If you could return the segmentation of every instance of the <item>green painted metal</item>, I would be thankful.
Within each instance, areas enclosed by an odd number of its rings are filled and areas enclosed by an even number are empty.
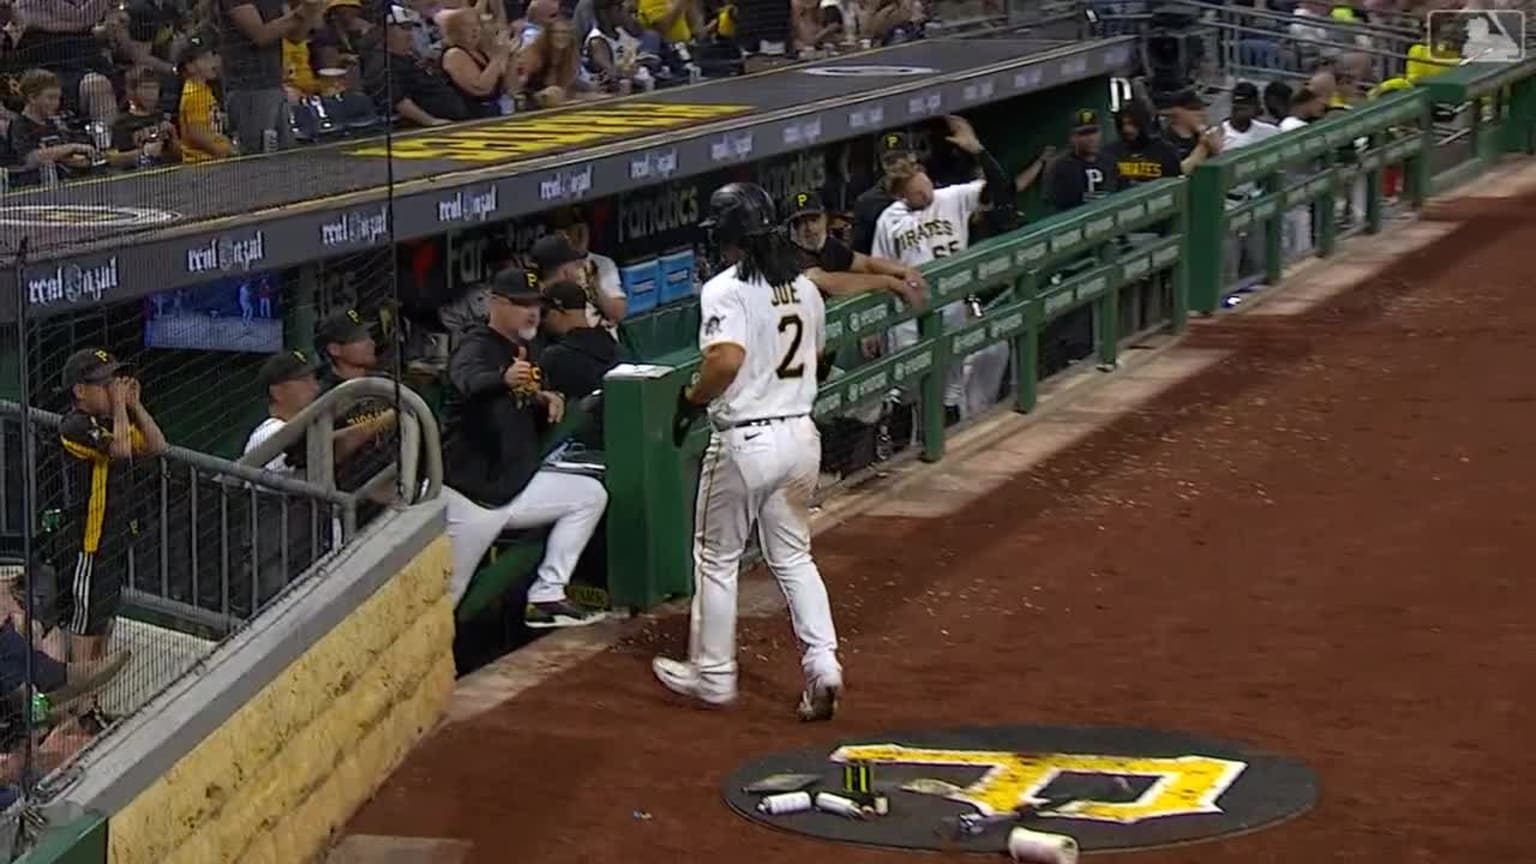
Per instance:
[[[108,819],[106,815],[90,811],[86,811],[76,818],[62,824],[51,826],[46,829],[33,847],[16,860],[16,864],[105,864],[108,860]]]
[[[1183,181],[1167,179],[1079,210],[1052,217],[924,268],[932,292],[926,309],[917,313],[884,296],[849,298],[830,304],[827,314],[827,348],[832,351],[916,317],[920,342],[899,352],[829,378],[821,388],[814,410],[817,417],[830,417],[886,395],[895,387],[918,392],[923,459],[942,459],[945,442],[943,387],[949,364],[980,348],[1003,341],[1013,344],[1019,379],[1016,408],[1027,412],[1035,402],[1040,329],[1066,311],[1088,303],[1097,303],[1105,331],[1099,341],[1100,362],[1112,363],[1119,344],[1118,295],[1122,288],[1170,272],[1180,293],[1182,236],[1174,233],[1117,255],[1104,251],[1126,232],[1175,231],[1185,223],[1187,191]],[[708,429],[698,422],[679,447],[673,441],[672,425],[677,394],[699,362],[696,350],[675,351],[646,364],[619,368],[604,381],[607,476],[609,492],[609,583],[614,605],[643,609],[691,591],[693,506]],[[982,317],[946,333],[939,310],[972,294],[1001,289],[1011,292]],[[1109,262],[1052,285],[1043,277],[1087,255]]]

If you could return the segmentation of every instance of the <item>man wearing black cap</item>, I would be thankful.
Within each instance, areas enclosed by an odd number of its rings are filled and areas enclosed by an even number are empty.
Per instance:
[[[552,337],[540,361],[545,386],[571,400],[578,400],[602,388],[603,375],[620,362],[624,350],[605,327],[593,325],[588,316],[587,294],[574,282],[558,282],[543,288],[545,310],[542,326]],[[592,449],[602,449],[602,426],[600,412],[593,425],[582,436],[582,442]]]
[[[1186,89],[1175,96],[1173,103],[1169,110],[1169,121],[1163,137],[1173,146],[1179,157],[1182,174],[1187,175],[1204,160],[1219,154],[1223,143],[1219,128],[1207,128],[1204,113],[1206,104],[1194,89]]]
[[[249,453],[270,438],[317,397],[320,390],[316,374],[319,367],[311,355],[298,349],[271,354],[258,370],[256,383],[268,396],[269,416],[252,431],[242,452]],[[279,453],[264,463],[267,470],[293,474],[303,466],[304,448],[296,445],[291,452]],[[341,457],[339,451],[336,455],[338,461]]]
[[[1140,184],[1165,178],[1183,176],[1178,152],[1167,142],[1151,133],[1151,113],[1143,102],[1134,100],[1125,105],[1116,115],[1118,138],[1106,147],[1103,154],[1103,161],[1110,170],[1110,192],[1118,192]]]
[[[927,284],[922,272],[910,266],[857,252],[829,233],[827,216],[820,195],[813,191],[792,194],[785,203],[786,227],[789,237],[801,255],[802,265],[806,270],[817,269],[827,274],[854,273],[893,279],[920,290],[926,290]],[[883,290],[900,295],[904,291],[896,286],[867,280],[841,280],[834,278],[818,279],[817,284],[825,296],[845,296]]]
[[[1107,178],[1100,156],[1100,133],[1098,112],[1085,108],[1074,112],[1069,152],[1050,164],[1046,185],[1046,194],[1056,212],[1063,212],[1103,197],[1107,190]]]
[[[557,213],[554,225],[557,231],[565,236],[574,251],[584,256],[585,278],[577,283],[588,291],[592,307],[589,311],[592,327],[606,321],[611,328],[624,319],[627,309],[627,301],[616,262],[611,258],[590,250],[591,230],[584,210],[578,207],[570,207]]]
[[[455,602],[463,596],[484,554],[503,530],[549,528],[545,554],[528,592],[525,622],[531,628],[569,627],[595,623],[597,617],[568,601],[565,588],[607,505],[607,492],[594,478],[542,469],[539,439],[549,424],[558,423],[566,407],[563,395],[542,383],[540,370],[528,361],[528,348],[519,334],[535,319],[542,300],[536,276],[515,266],[496,274],[489,291],[486,324],[467,327],[449,360],[449,386],[443,409],[445,486],[449,535],[454,561],[451,588]]]
[[[60,422],[59,433],[67,470],[75,474],[66,485],[67,536],[77,552],[70,566],[60,568],[65,631],[70,632],[73,660],[94,659],[103,656],[121,598],[121,592],[129,567],[130,549],[147,531],[148,512],[138,486],[152,482],[155,462],[137,458],[158,455],[168,446],[159,427],[140,400],[140,385],[132,370],[103,349],[83,349],[66,360],[63,381],[72,405]]]
[[[882,173],[880,179],[856,198],[853,208],[853,226],[850,245],[854,251],[867,255],[872,251],[876,225],[880,216],[896,199],[885,181],[885,176],[891,166],[916,159],[908,136],[903,132],[891,131],[878,135],[876,143],[876,156]]]
[[[349,459],[337,462],[335,470],[337,489],[349,492],[356,491],[396,460],[398,448],[396,430],[397,416],[394,406],[384,399],[369,397],[354,402],[342,412],[337,421],[337,430],[360,429],[356,434],[363,439]],[[319,377],[320,391],[326,392],[347,381],[372,376],[383,376],[378,370],[377,348],[369,326],[354,308],[331,313],[316,328],[315,349],[324,364]],[[381,502],[373,502],[360,509],[359,524],[369,521],[382,510]]]

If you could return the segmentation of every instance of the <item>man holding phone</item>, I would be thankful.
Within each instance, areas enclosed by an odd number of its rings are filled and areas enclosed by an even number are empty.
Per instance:
[[[141,517],[146,498],[137,491],[140,484],[148,490],[155,464],[151,458],[165,451],[167,444],[159,426],[142,403],[140,383],[130,367],[100,348],[78,350],[66,360],[63,383],[72,404],[58,427],[66,470],[74,475],[66,485],[64,531],[76,554],[59,568],[64,628],[70,635],[71,660],[90,660],[103,657],[121,599],[133,546],[149,532]]]

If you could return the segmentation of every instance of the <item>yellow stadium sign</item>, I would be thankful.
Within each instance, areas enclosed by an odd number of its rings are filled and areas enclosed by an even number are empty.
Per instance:
[[[651,102],[620,103],[557,112],[507,117],[500,120],[443,131],[424,132],[396,137],[388,148],[381,142],[348,150],[349,155],[479,163],[489,163],[539,155],[565,148],[590,146],[627,137],[686,127],[748,112],[751,106],[686,104]]]

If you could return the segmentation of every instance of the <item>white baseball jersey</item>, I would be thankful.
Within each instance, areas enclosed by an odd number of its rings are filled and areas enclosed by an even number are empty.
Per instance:
[[[700,296],[701,319],[699,345],[701,351],[714,344],[733,343],[745,350],[744,362],[731,386],[709,406],[711,421],[719,428],[749,421],[809,414],[816,396],[818,356],[825,342],[825,307],[818,288],[806,276],[798,276],[791,285],[775,289],[760,278],[748,282],[738,278],[738,269],[734,265],[707,281]]]
[[[936,189],[929,207],[912,211],[904,201],[898,200],[887,207],[877,220],[872,247],[873,256],[917,267],[936,259],[959,253],[969,248],[969,220],[980,208],[984,179]]]

